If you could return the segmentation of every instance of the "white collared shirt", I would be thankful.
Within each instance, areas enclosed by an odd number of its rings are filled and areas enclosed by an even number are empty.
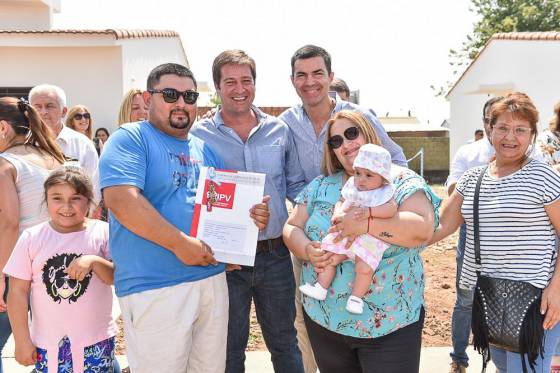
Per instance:
[[[90,177],[92,181],[94,189],[94,195],[96,202],[100,202],[101,196],[99,185],[99,180],[98,167],[99,159],[95,148],[93,142],[84,135],[63,125],[62,129],[59,134],[56,140],[66,157],[70,158],[75,162],[79,164]]]
[[[448,189],[450,185],[455,184],[466,171],[471,168],[488,164],[490,160],[494,155],[495,151],[489,140],[486,137],[478,141],[461,146],[458,150],[453,160],[451,167],[449,176],[446,183]]]

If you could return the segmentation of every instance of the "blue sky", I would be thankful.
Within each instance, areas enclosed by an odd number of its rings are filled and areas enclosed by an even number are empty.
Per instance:
[[[62,12],[54,16],[54,28],[118,28],[171,29],[179,32],[192,69],[197,79],[211,82],[211,65],[215,56],[225,49],[242,48],[255,59],[257,64],[257,89],[256,104],[266,106],[291,106],[299,101],[290,83],[290,57],[296,49],[306,44],[320,45],[331,53],[335,75],[345,79],[352,89],[360,89],[361,104],[372,108],[381,115],[388,112],[393,115],[403,114],[410,110],[424,123],[439,124],[448,116],[448,104],[443,98],[435,98],[429,85],[440,85],[452,79],[448,55],[449,48],[458,48],[472,30],[476,17],[469,9],[470,0],[342,0],[201,0],[197,1],[163,0],[146,2],[129,0],[107,1],[81,0],[62,0]]]

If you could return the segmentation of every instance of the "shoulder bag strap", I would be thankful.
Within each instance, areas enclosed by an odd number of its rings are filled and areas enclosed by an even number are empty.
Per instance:
[[[485,166],[482,170],[477,180],[474,194],[473,207],[474,236],[475,256],[475,263],[479,266],[481,265],[480,250],[480,244],[479,221],[479,197],[482,180],[486,171],[489,166]],[[480,271],[477,270],[478,275]]]

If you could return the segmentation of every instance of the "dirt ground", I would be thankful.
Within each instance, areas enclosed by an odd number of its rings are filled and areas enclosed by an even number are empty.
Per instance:
[[[451,316],[455,299],[455,252],[458,233],[455,234],[442,241],[427,248],[422,254],[426,280],[425,296],[426,300],[426,316],[423,333],[423,346],[451,346],[450,332],[451,326]],[[250,335],[247,350],[252,351],[267,350],[253,308],[251,313],[250,324]],[[119,332],[117,339],[117,354],[124,354],[124,339],[121,320],[118,320]],[[444,188],[440,185],[433,185],[433,189],[440,197],[444,197]]]
[[[437,243],[428,247],[422,254],[426,279],[425,297],[426,303],[426,317],[423,332],[423,346],[427,347],[434,346],[451,346],[451,317],[456,295],[455,286],[455,281],[456,265],[455,261],[458,232],[456,233]],[[431,187],[440,197],[445,198],[446,193],[442,185],[435,185]]]

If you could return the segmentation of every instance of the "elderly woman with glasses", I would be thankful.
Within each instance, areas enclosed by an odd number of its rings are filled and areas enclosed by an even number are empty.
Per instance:
[[[557,263],[557,234],[560,230],[560,175],[549,165],[531,158],[531,147],[537,135],[538,113],[533,103],[527,95],[518,92],[510,94],[493,104],[490,111],[491,141],[495,149],[495,158],[486,166],[472,168],[465,172],[442,210],[440,224],[431,241],[436,242],[451,234],[464,222],[468,226],[464,260],[459,279],[459,286],[463,289],[473,290],[480,275],[492,278],[528,283],[542,291],[542,299],[535,304],[543,318],[530,327],[530,334],[540,329],[544,335],[526,343],[535,346],[542,342],[542,353],[530,358],[494,345],[481,348],[487,358],[487,351],[500,373],[510,373],[526,371],[525,366],[531,366],[538,372],[549,372],[555,346],[560,338],[560,275]],[[477,331],[474,342],[479,341],[476,335],[488,333],[488,326],[475,323],[475,319],[482,319],[482,310],[473,310],[473,331]],[[475,195],[478,195],[478,214],[474,213]],[[478,245],[479,256],[474,253]],[[475,215],[479,221],[475,227]]]
[[[91,140],[93,140],[93,120],[91,114],[89,110],[86,106],[82,105],[76,105],[69,110],[67,114],[66,121],[66,126],[78,132],[83,134]]]
[[[318,274],[331,264],[333,254],[321,249],[321,241],[328,232],[339,232],[340,238],[369,234],[390,244],[374,274],[372,283],[364,298],[363,314],[350,314],[345,307],[355,275],[353,262],[347,261],[338,264],[335,277],[325,300],[317,300],[303,295],[304,318],[317,364],[321,373],[338,372],[385,372],[402,373],[417,372],[419,367],[421,340],[424,317],[424,278],[420,251],[431,237],[436,226],[440,199],[435,196],[423,179],[412,171],[393,164],[391,168],[392,183],[395,188],[394,196],[398,206],[397,214],[390,218],[371,218],[367,209],[355,208],[348,211],[335,211],[335,205],[341,197],[341,188],[354,171],[352,166],[361,146],[370,143],[380,145],[377,135],[365,117],[357,111],[340,111],[329,120],[326,127],[327,133],[323,158],[323,173],[311,182],[296,199],[297,204],[284,228],[284,240],[293,254],[304,261],[301,283],[316,283]]]

